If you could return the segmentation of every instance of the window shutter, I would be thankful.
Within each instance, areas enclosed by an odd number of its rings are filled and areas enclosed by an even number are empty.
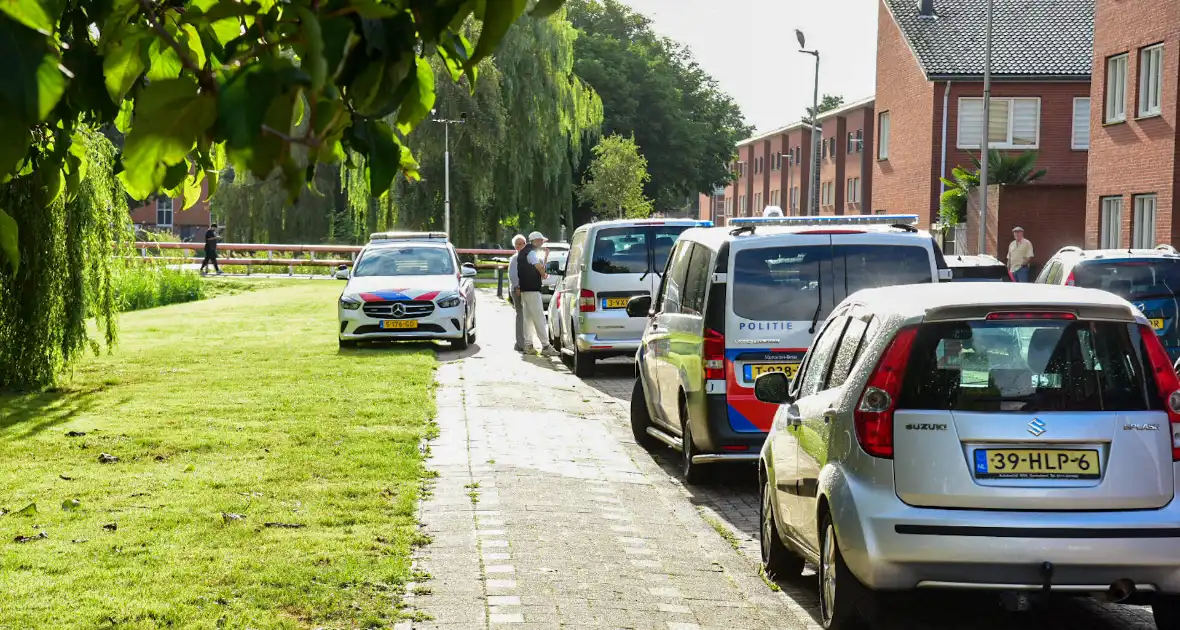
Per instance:
[[[983,129],[983,114],[982,99],[960,99],[959,106],[958,146],[962,148],[979,148]]]
[[[991,101],[989,114],[988,137],[989,145],[994,144],[1006,144],[1008,140],[1009,122],[1011,102],[1007,99],[999,100],[992,98]]]
[[[1016,146],[1036,146],[1038,137],[1040,100],[1036,99],[1012,99],[1012,144]]]
[[[1073,105],[1073,123],[1071,145],[1072,149],[1088,150],[1090,143],[1090,112],[1091,102],[1089,98],[1075,98]]]

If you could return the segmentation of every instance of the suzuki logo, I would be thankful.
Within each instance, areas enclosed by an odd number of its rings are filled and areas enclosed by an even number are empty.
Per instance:
[[[391,314],[395,317],[403,317],[405,314],[405,306],[399,303],[392,305],[391,310]]]
[[[1034,436],[1039,437],[1047,431],[1045,422],[1037,418],[1035,418],[1028,423],[1028,432]]]

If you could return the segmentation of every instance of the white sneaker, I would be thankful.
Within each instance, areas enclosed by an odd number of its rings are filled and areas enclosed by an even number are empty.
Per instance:
[[[560,354],[551,346],[547,346],[541,351],[541,355],[545,357],[555,357]]]

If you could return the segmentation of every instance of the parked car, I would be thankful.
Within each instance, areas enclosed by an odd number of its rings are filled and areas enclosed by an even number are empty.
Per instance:
[[[1180,253],[1170,245],[1161,245],[1154,249],[1083,250],[1074,246],[1063,247],[1045,264],[1035,283],[1065,285],[1106,290],[1128,300],[1146,316],[1173,360],[1180,360],[1180,324],[1177,320],[1180,285]]]
[[[952,282],[1015,282],[1015,278],[1008,269],[1006,264],[989,255],[958,255],[946,257],[946,263],[953,273]]]
[[[543,258],[546,262],[546,270],[549,276],[543,279],[541,291],[543,304],[547,309],[552,299],[557,283],[561,277],[560,272],[564,268],[569,252],[569,244],[562,242],[547,242],[543,248]]]
[[[1180,502],[1175,501],[1180,457],[1180,382],[1146,317],[1122,298],[1099,290],[1015,284],[1007,286],[946,284],[871,289],[850,295],[832,313],[793,381],[776,372],[759,377],[754,388],[760,400],[779,406],[759,463],[762,563],[777,576],[798,575],[807,560],[817,565],[823,627],[841,629],[872,615],[884,592],[942,588],[1075,594],[1151,603],[1159,628],[1180,628]]]
[[[753,389],[757,376],[776,371],[791,377],[798,369],[815,333],[841,299],[861,288],[937,281],[950,275],[930,234],[915,229],[915,215],[859,216],[732,219],[728,228],[697,228],[685,232],[676,246],[653,303],[650,295],[630,299],[628,313],[646,324],[637,356],[630,417],[635,440],[648,448],[663,444],[681,450],[684,477],[690,484],[707,480],[709,464],[756,461],[776,408],[756,400]]]
[[[629,317],[626,310],[628,300],[635,295],[651,295],[658,286],[673,246],[682,232],[691,227],[713,224],[707,221],[680,219],[629,219],[591,223],[577,228],[572,236],[566,267],[558,272],[563,275],[561,304],[557,314],[560,319],[563,360],[570,362],[576,375],[583,377],[593,375],[597,359],[633,354],[638,347],[646,318]]]
[[[550,345],[557,350],[561,350],[562,346],[562,337],[561,330],[562,318],[560,317],[561,293],[560,288],[564,278],[558,275],[558,280],[555,288],[555,292],[547,307],[546,315],[548,324],[549,340]]]
[[[473,281],[477,272],[471,263],[461,264],[445,233],[437,232],[421,233],[400,232],[374,234],[358,256],[353,269],[341,265],[335,276],[347,282],[338,301],[339,347],[354,347],[359,341],[440,339],[449,341],[460,348],[465,348],[476,339],[476,294]]]

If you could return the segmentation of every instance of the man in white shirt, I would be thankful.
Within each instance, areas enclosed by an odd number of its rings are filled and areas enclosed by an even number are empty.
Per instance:
[[[544,257],[541,250],[547,240],[540,232],[534,231],[529,236],[530,243],[517,253],[518,259],[517,270],[519,285],[519,291],[524,312],[526,341],[525,345],[525,353],[532,353],[539,349],[544,356],[556,356],[556,352],[550,345],[541,291],[543,279],[547,277],[544,267]]]
[[[1013,228],[1013,235],[1014,239],[1009,246],[1007,261],[1009,269],[1016,282],[1029,282],[1030,263],[1034,256],[1034,250],[1031,242],[1024,238],[1024,229],[1018,226]]]
[[[516,234],[512,240],[513,249],[518,253],[512,255],[508,264],[508,269],[510,288],[510,299],[515,311],[515,338],[514,351],[523,352],[525,347],[524,338],[524,315],[520,297],[518,264],[519,252],[525,245],[526,241],[524,235]]]

